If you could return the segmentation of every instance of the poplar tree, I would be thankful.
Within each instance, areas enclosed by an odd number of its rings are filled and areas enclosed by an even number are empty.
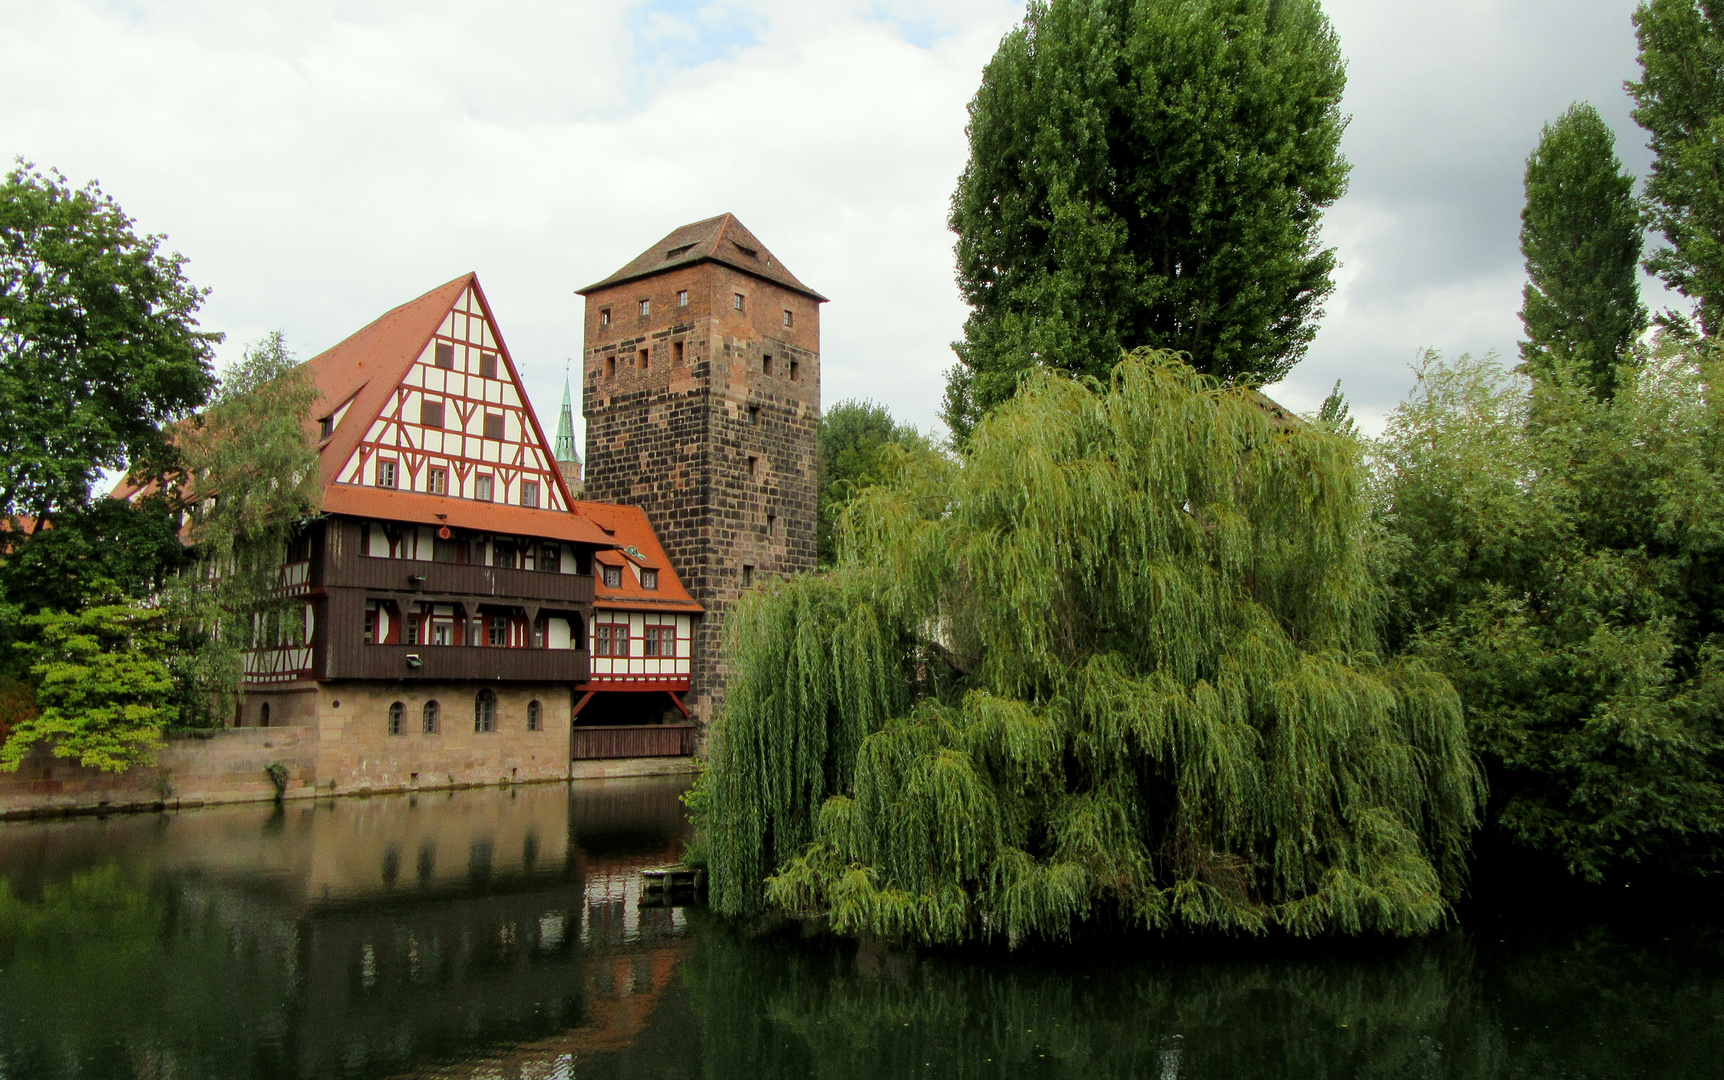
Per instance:
[[[1639,298],[1638,267],[1643,235],[1631,177],[1624,171],[1614,152],[1615,134],[1590,104],[1576,103],[1554,123],[1545,126],[1538,146],[1527,160],[1521,245],[1530,279],[1524,290],[1521,317],[1528,339],[1521,344],[1521,356],[1534,374],[1550,371],[1552,353],[1569,357],[1587,373],[1596,396],[1609,397],[1614,393],[1616,364],[1625,357],[1646,325],[1646,311]]]
[[[961,440],[984,412],[1010,397],[1025,372],[1037,368],[1104,379],[1124,349],[1151,347],[1184,352],[1199,370],[1229,381],[1272,382],[1304,355],[1333,284],[1334,253],[1319,243],[1320,213],[1344,192],[1348,167],[1339,152],[1344,71],[1338,41],[1316,0],[1057,0],[1031,3],[1024,21],[1000,45],[969,108],[970,157],[952,201],[960,291],[972,309],[949,377],[944,419]]]
[[[1700,327],[1709,337],[1724,329],[1724,6],[1713,0],[1648,0],[1634,14],[1644,78],[1627,86],[1637,105],[1632,116],[1650,135],[1649,146],[1655,155],[1646,190],[1651,225],[1661,232],[1667,242],[1648,257],[1644,266],[1671,287],[1696,302]],[[1679,327],[1688,323],[1678,315],[1664,319]]]

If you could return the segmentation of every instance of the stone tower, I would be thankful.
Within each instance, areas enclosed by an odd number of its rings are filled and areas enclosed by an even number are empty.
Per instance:
[[[586,499],[636,505],[645,509],[678,575],[706,611],[693,643],[693,679],[687,705],[708,722],[724,695],[720,651],[725,613],[747,588],[766,577],[811,570],[816,566],[817,428],[820,407],[819,306],[827,300],[799,281],[731,214],[680,227],[611,276],[579,292],[586,299],[583,400],[586,423]]]

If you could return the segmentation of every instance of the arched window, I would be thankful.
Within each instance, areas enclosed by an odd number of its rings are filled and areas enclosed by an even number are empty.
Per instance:
[[[477,696],[475,706],[475,732],[490,732],[495,731],[497,699],[495,693],[488,689],[482,689]]]
[[[260,727],[266,727],[270,726],[270,705],[266,702],[261,705],[260,710]]]
[[[439,715],[439,706],[437,700],[426,701],[422,711],[422,725],[424,734],[434,734],[438,733]]]
[[[541,705],[539,701],[533,700],[528,704],[527,727],[529,731],[541,731]]]
[[[388,734],[393,736],[403,734],[403,726],[404,706],[402,702],[397,701],[390,704],[388,711]]]

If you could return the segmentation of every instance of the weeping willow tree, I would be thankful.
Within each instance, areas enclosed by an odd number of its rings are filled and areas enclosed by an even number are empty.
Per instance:
[[[241,362],[225,372],[209,408],[177,431],[185,468],[184,493],[197,560],[165,590],[165,606],[181,629],[182,647],[175,659],[176,676],[182,688],[182,713],[212,708],[218,717],[231,709],[244,677],[244,655],[258,647],[303,643],[306,633],[303,598],[289,599],[280,595],[281,569],[289,542],[319,507],[318,459],[305,425],[319,394],[306,369],[286,349],[281,332],[272,332],[246,349]],[[195,726],[197,717],[181,717]]]
[[[786,580],[751,596],[730,619],[728,695],[702,796],[713,905],[731,915],[778,907],[828,914],[835,930],[899,935],[922,943],[1063,938],[1087,923],[1244,932],[1417,934],[1437,926],[1459,887],[1484,792],[1452,687],[1415,661],[1383,659],[1358,442],[1318,426],[1288,421],[1252,390],[1224,388],[1165,352],[1128,355],[1105,388],[1044,374],[978,425],[964,459],[901,456],[897,478],[862,495],[847,512],[839,564],[831,574]]]

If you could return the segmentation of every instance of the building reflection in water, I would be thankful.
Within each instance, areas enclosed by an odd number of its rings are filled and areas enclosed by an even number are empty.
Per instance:
[[[685,780],[604,781],[270,806],[212,808],[179,814],[0,826],[0,867],[24,932],[0,976],[0,1067],[6,1076],[377,1076],[445,1067],[506,1043],[519,1066],[554,1076],[577,1054],[624,1048],[644,1030],[687,945],[687,925],[680,909],[640,907],[639,870],[679,859],[686,826],[679,799]],[[148,958],[130,968],[115,959],[116,940],[48,924],[105,906],[141,914],[120,953]],[[100,985],[73,998],[62,976],[68,970],[106,971]]]

